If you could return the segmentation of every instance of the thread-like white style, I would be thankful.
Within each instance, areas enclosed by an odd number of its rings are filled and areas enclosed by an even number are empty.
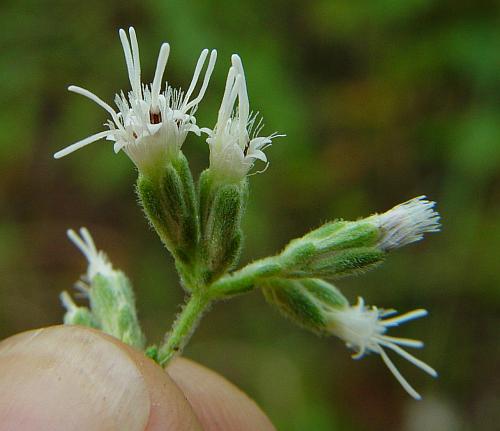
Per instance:
[[[377,214],[370,217],[366,220],[375,224],[382,232],[378,245],[383,250],[388,251],[421,240],[423,237],[424,233],[440,231],[440,216],[438,212],[434,210],[435,202],[427,200],[425,196],[419,196],[397,206],[382,214]]]
[[[423,343],[419,340],[396,337],[386,335],[387,329],[398,325],[427,315],[427,310],[419,309],[397,316],[395,310],[383,310],[376,307],[366,307],[363,298],[359,298],[356,305],[331,310],[328,314],[328,327],[332,333],[345,341],[347,346],[355,351],[353,358],[357,359],[370,352],[379,354],[386,365],[405,390],[415,399],[419,400],[421,397],[402,375],[388,356],[384,348],[390,349],[419,368],[433,377],[437,377],[437,372],[431,367],[404,350],[400,346],[415,348],[423,348]]]
[[[165,43],[161,45],[154,77],[151,85],[142,85],[141,80],[141,69],[138,44],[134,27],[129,27],[129,38],[124,30],[120,28],[119,35],[123,48],[131,89],[127,95],[121,92],[115,96],[117,111],[93,93],[80,87],[71,85],[68,90],[88,98],[107,111],[112,118],[105,123],[109,130],[100,132],[73,144],[56,153],[54,158],[61,158],[91,143],[104,138],[114,142],[114,152],[122,150],[126,153],[140,170],[162,165],[166,158],[175,156],[184,142],[189,131],[199,135],[200,131],[194,115],[200,102],[204,96],[216,62],[217,52],[212,50],[197,97],[192,97],[209,53],[208,48],[202,51],[196,65],[191,84],[186,92],[167,85],[165,90],[161,91],[162,81],[170,50],[169,44]]]
[[[202,131],[208,134],[207,142],[210,149],[210,169],[217,175],[230,181],[237,181],[243,179],[253,167],[256,160],[260,160],[267,164],[267,158],[263,150],[272,144],[272,139],[281,136],[275,133],[265,137],[259,136],[263,126],[262,118],[258,119],[258,113],[251,114],[250,110],[244,70],[240,57],[234,53],[231,60],[232,64],[229,70],[226,82],[225,89],[216,124],[213,129],[203,128]]]
[[[85,227],[79,229],[80,236],[72,229],[67,230],[67,234],[69,238],[88,260],[88,266],[86,276],[86,281],[91,282],[94,277],[98,274],[105,276],[113,275],[114,271],[112,266],[104,252],[97,249],[91,235]]]
[[[78,310],[78,306],[77,305],[73,300],[67,291],[63,291],[60,295],[60,299],[63,306],[67,311],[67,312],[74,313]]]

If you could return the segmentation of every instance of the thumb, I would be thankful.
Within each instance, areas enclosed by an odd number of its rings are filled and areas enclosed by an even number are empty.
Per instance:
[[[74,430],[97,431],[104,430],[137,431],[176,430],[183,431],[202,430],[196,417],[181,391],[166,373],[143,355],[102,333],[76,326],[56,326],[18,334],[0,343],[0,430],[5,431],[61,431]]]

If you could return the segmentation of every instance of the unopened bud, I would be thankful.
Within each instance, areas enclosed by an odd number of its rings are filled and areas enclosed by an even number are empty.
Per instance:
[[[292,242],[287,246],[280,256],[285,272],[289,277],[315,277],[336,278],[356,274],[371,268],[384,260],[385,253],[375,246],[379,237],[379,231],[374,225],[363,221],[356,222],[337,221],[327,224]]]
[[[294,321],[301,326],[316,333],[323,334],[328,334],[328,321],[325,312],[325,307],[330,308],[342,307],[348,304],[347,300],[337,288],[331,284],[323,280],[317,279],[289,279],[275,278],[269,280],[262,284],[262,288],[264,295],[269,303],[275,306],[280,310],[282,314]]]
[[[248,184],[246,179],[236,184],[212,184],[208,173],[203,175],[200,180],[200,209],[202,232],[202,252],[206,282],[212,282],[235,266],[239,258],[241,252],[243,236],[241,228],[241,221],[248,195]]]
[[[387,252],[422,239],[425,233],[440,231],[439,215],[433,208],[435,204],[421,196],[401,204],[382,214],[378,214],[356,221],[346,221],[340,220],[328,223],[298,239],[291,241],[281,254],[280,259],[287,275],[293,277],[318,277],[335,278],[343,276],[356,274],[370,269],[383,261]]]
[[[167,165],[158,177],[139,175],[137,183],[137,194],[148,218],[164,243],[174,256],[184,264],[193,260],[199,234],[198,214],[194,184],[187,160],[180,151],[178,157],[167,164]]]

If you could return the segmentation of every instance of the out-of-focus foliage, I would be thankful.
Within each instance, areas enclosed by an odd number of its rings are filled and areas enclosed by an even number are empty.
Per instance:
[[[408,398],[376,356],[352,362],[344,346],[335,339],[319,339],[291,325],[266,305],[258,292],[217,306],[203,321],[186,354],[224,374],[255,398],[281,430],[370,430],[493,429],[498,423],[498,340],[500,293],[499,251],[500,243],[500,5],[497,1],[405,0],[358,1],[337,0],[199,1],[194,0],[128,1],[3,0],[0,7],[0,172],[0,336],[60,322],[63,312],[57,300],[58,292],[71,286],[85,264],[64,236],[66,227],[88,226],[98,243],[134,282],[144,327],[153,342],[170,325],[182,296],[172,264],[134,202],[134,166],[123,154],[114,155],[109,144],[101,142],[57,162],[51,153],[100,129],[107,115],[88,101],[65,90],[72,83],[88,87],[110,103],[116,90],[129,88],[116,29],[133,24],[138,32],[145,80],[152,78],[159,44],[166,39],[172,47],[166,78],[177,85],[187,85],[200,50],[206,47],[219,49],[219,64],[198,117],[200,124],[213,126],[231,53],[238,52],[244,61],[252,106],[264,114],[267,132],[279,131],[288,134],[267,151],[272,164],[265,174],[251,177],[251,204],[245,221],[246,243],[245,261],[274,252],[294,236],[333,217],[357,218],[424,193],[439,203],[444,231],[417,245],[395,252],[384,266],[367,275],[338,284],[352,300],[361,293],[370,304],[407,310],[419,306],[428,307],[431,317],[404,328],[402,335],[425,339],[427,346],[419,355],[439,370],[441,377],[435,382],[405,363],[400,367],[425,398],[419,404]],[[184,148],[197,173],[207,164],[207,144],[191,139]]]

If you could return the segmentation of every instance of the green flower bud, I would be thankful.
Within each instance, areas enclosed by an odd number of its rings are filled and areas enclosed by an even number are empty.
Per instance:
[[[153,226],[164,243],[173,255],[183,263],[187,264],[193,260],[199,236],[198,211],[194,184],[187,160],[180,151],[178,157],[166,166],[160,176],[154,177],[139,175],[137,183],[137,194],[147,216]]]
[[[314,279],[310,278],[290,280],[291,279],[273,278],[262,283],[262,290],[265,297],[269,303],[275,306],[287,317],[294,321],[299,325],[316,333],[323,334],[328,333],[328,322],[325,313],[325,307],[336,308],[347,305],[348,301],[336,287],[329,283],[320,279]]]
[[[88,261],[88,268],[79,285],[90,303],[90,309],[86,307],[77,307],[66,292],[62,293],[61,298],[67,310],[64,320],[65,324],[81,324],[85,326],[96,327],[130,345],[140,349],[144,348],[145,339],[139,324],[135,307],[135,299],[130,282],[122,272],[114,269],[103,252],[97,250],[91,236],[86,228],[80,228],[80,237],[73,230],[68,230],[68,236],[86,257]]]
[[[376,214],[364,219],[356,221],[347,221],[339,220],[328,223],[298,239],[292,240],[280,255],[285,275],[292,277],[316,277],[335,278],[359,273],[372,268],[383,261],[387,252],[422,239],[424,233],[439,231],[439,215],[433,208],[435,203],[427,200],[422,196],[399,205],[382,214]]]
[[[125,275],[119,271],[114,271],[114,275],[108,275],[98,274],[92,279],[88,293],[91,309],[101,329],[105,332],[116,337],[127,344],[140,349],[144,348],[145,339],[140,328],[135,308],[135,300],[130,283]]]
[[[209,171],[205,171],[201,176],[199,185],[200,215],[202,230],[201,236],[202,240],[202,258],[205,274],[204,278],[207,283],[214,281],[230,269],[234,267],[238,260],[241,252],[243,236],[240,225],[247,199],[248,191],[248,183],[246,179],[236,184],[220,184],[213,181]]]
[[[337,278],[342,276],[353,275],[366,270],[382,262],[386,254],[376,246],[380,233],[375,225],[362,221],[356,222],[336,221],[327,224],[313,231],[301,238],[292,241],[280,255],[285,274],[291,277],[314,277]]]

